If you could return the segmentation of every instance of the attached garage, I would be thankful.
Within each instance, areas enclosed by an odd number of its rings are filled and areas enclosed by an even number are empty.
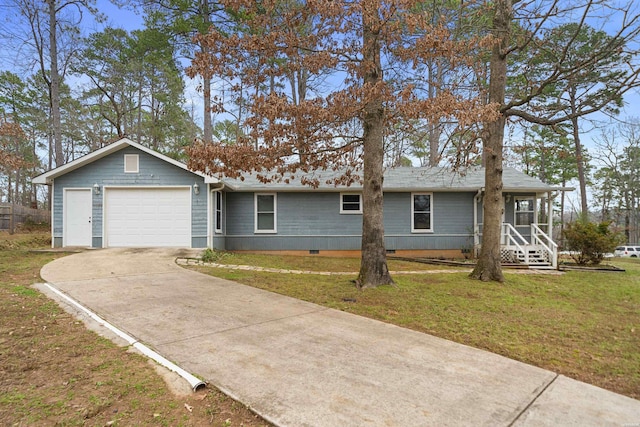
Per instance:
[[[99,248],[110,247],[160,247],[205,248],[213,241],[213,230],[211,224],[212,190],[221,187],[217,178],[191,170],[183,163],[124,138],[34,178],[34,184],[50,185],[52,195],[52,247],[70,246]]]
[[[191,247],[191,187],[164,188],[105,188],[104,211],[104,247]]]

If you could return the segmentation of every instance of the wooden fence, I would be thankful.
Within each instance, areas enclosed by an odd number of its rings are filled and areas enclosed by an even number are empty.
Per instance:
[[[12,235],[19,225],[27,222],[38,223],[50,223],[50,210],[35,209],[23,206],[5,203],[0,203],[0,230],[8,230]]]

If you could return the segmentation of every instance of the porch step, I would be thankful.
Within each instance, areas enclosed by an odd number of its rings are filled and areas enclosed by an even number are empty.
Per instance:
[[[529,269],[546,270],[557,270],[553,266],[548,263],[544,264],[533,264],[529,265]]]
[[[512,248],[508,250],[507,254],[502,255],[507,259],[511,259],[516,265],[520,265],[524,268],[537,269],[553,269],[551,261],[548,253],[537,246],[526,246],[523,251]]]
[[[516,263],[518,264],[510,263],[501,263],[503,268],[511,269],[532,270],[556,270],[552,265],[548,263],[544,264],[532,264]]]
[[[548,257],[544,254],[542,254],[537,252],[535,253],[529,253],[528,255],[529,263],[549,263]],[[524,254],[519,253],[518,255],[517,253],[517,258],[520,262],[524,262],[526,258]]]

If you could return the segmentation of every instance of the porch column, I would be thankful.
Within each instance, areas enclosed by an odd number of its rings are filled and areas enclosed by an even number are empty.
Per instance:
[[[547,195],[547,201],[548,205],[547,210],[548,219],[547,224],[547,233],[550,238],[553,239],[553,233],[552,235],[553,229],[553,216],[552,205],[553,207],[552,198],[552,192],[548,190]]]

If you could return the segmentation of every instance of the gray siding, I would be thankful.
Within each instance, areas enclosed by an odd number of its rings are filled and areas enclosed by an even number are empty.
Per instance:
[[[219,235],[214,235],[213,240],[211,247],[212,249],[219,250],[225,250],[226,246],[226,237]]]
[[[277,193],[277,233],[272,234],[254,233],[254,193],[228,192],[226,196],[226,226],[225,249],[230,250],[359,250],[361,246],[362,214],[340,214],[340,192],[315,192]],[[473,193],[433,193],[433,233],[411,233],[411,193],[385,193],[384,212],[385,237],[387,249],[459,249],[472,247],[473,241]]]
[[[274,251],[283,250],[294,250],[298,251],[317,250],[359,250],[361,245],[361,237],[357,236],[300,236],[257,235],[253,236],[227,236],[226,241],[226,250]]]
[[[362,226],[362,215],[356,214],[340,214],[340,193],[277,193],[277,235],[305,236],[326,235],[360,235]],[[227,193],[227,222],[226,233],[227,237],[254,235],[254,193]]]
[[[254,210],[253,193],[225,193],[226,199],[226,236],[241,235],[253,234],[254,230]]]
[[[203,236],[199,237],[192,237],[192,241],[191,246],[193,248],[206,248],[207,246],[207,236]]]
[[[63,188],[92,188],[96,182],[102,190],[99,195],[93,194],[93,244],[98,247],[102,245],[103,208],[104,186],[162,186],[185,185],[192,186],[197,182],[201,190],[199,195],[192,194],[192,247],[206,247],[207,239],[207,196],[206,185],[201,177],[164,161],[132,147],[127,147],[55,179],[54,185],[53,222],[53,232],[54,244],[58,246],[62,245],[63,227]],[[124,154],[139,154],[139,173],[124,173]]]
[[[515,197],[531,197],[536,198],[536,195],[532,193],[504,193],[503,196],[505,201],[503,222],[515,226]],[[530,241],[531,235],[531,230],[530,226],[517,226],[516,229],[527,241]],[[480,231],[482,234],[483,212],[483,204],[481,200],[478,204],[478,222],[480,225]],[[538,205],[537,208],[539,208],[540,199],[536,200]]]
[[[464,234],[473,234],[473,193],[432,193],[432,221],[433,235]],[[386,236],[411,234],[411,193],[384,193],[385,202],[384,206],[385,220],[385,232]]]

